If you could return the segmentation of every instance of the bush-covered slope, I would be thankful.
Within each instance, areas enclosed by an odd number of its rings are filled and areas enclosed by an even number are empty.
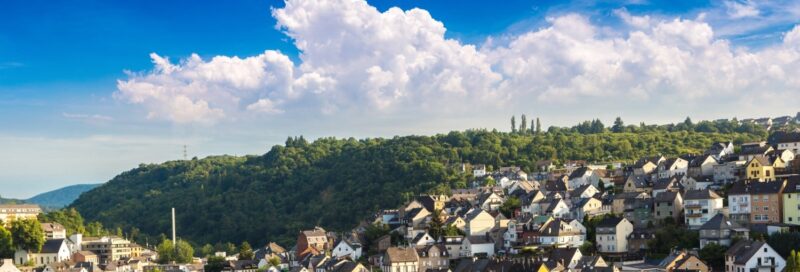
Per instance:
[[[169,207],[177,208],[179,236],[198,244],[228,241],[238,243],[245,240],[258,244],[273,240],[290,245],[299,229],[320,225],[332,230],[343,230],[353,227],[357,222],[380,208],[396,207],[407,197],[419,193],[465,186],[468,177],[455,167],[461,162],[482,163],[496,166],[515,165],[530,169],[535,161],[542,159],[632,160],[642,156],[658,153],[669,155],[701,152],[714,141],[750,141],[762,138],[764,134],[673,132],[660,131],[586,134],[553,131],[535,136],[483,131],[467,131],[434,136],[411,136],[388,139],[322,139],[309,143],[302,139],[288,139],[285,146],[275,146],[265,155],[241,157],[221,156],[141,166],[121,174],[105,184],[84,194],[72,204],[89,221],[100,221],[107,227],[153,235],[170,233]]]

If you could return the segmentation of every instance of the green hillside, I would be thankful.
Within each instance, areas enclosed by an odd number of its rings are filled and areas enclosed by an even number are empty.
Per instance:
[[[530,169],[535,161],[542,159],[583,159],[593,161],[621,160],[632,161],[642,156],[660,153],[666,155],[701,152],[714,141],[752,141],[766,138],[766,131],[736,125],[726,133],[702,133],[692,126],[685,128],[670,126],[632,126],[615,130],[630,132],[609,133],[606,129],[578,131],[580,125],[569,129],[552,128],[547,132],[508,133],[488,131],[451,132],[445,135],[396,137],[389,139],[320,139],[310,143],[301,138],[290,138],[285,145],[272,147],[265,155],[240,157],[222,156],[144,165],[123,173],[101,186],[82,195],[72,204],[89,222],[98,221],[111,228],[154,236],[169,233],[169,207],[178,209],[178,235],[196,244],[247,241],[258,244],[273,240],[288,245],[292,244],[298,230],[319,225],[332,230],[347,230],[379,209],[395,207],[403,202],[406,197],[423,192],[446,191],[450,188],[464,187],[469,177],[458,171],[460,162],[482,163],[494,166],[515,165]]]

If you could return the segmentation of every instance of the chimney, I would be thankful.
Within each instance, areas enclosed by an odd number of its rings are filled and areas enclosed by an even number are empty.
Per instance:
[[[172,226],[172,239],[173,247],[177,246],[176,245],[176,231],[175,214],[175,210],[174,206],[171,210]]]

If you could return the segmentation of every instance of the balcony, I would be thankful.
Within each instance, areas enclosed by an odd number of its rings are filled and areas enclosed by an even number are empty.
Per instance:
[[[684,215],[689,218],[697,218],[702,217],[703,214],[701,213],[693,213],[689,214]]]
[[[685,209],[701,209],[702,207],[702,205],[698,204],[688,204],[690,205],[685,205]]]

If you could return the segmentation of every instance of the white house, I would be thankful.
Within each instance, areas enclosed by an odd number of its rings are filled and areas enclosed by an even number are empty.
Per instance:
[[[571,192],[570,193],[570,197],[575,203],[576,199],[583,198],[590,198],[601,191],[591,184],[586,184],[576,188]]]
[[[657,170],[659,180],[660,179],[668,178],[677,175],[685,175],[688,170],[688,161],[681,158],[671,158],[666,160],[659,164]]]
[[[684,206],[685,224],[691,229],[697,229],[707,222],[718,213],[722,211],[723,207],[723,199],[713,191],[707,189],[705,190],[689,190],[684,195]]]
[[[785,259],[766,243],[762,241],[741,240],[726,251],[725,258],[725,272],[774,271],[783,271],[786,265]]]
[[[571,214],[570,208],[563,199],[559,198],[553,199],[545,199],[540,202],[540,207],[541,215],[546,215],[551,216],[557,218],[568,218]]]
[[[14,255],[14,259],[17,264],[24,264],[30,261],[36,266],[42,266],[62,261],[69,260],[71,256],[71,253],[65,239],[54,239],[52,240],[46,240],[40,252],[38,253],[29,252],[21,249],[17,250]]]
[[[335,258],[343,257],[348,256],[353,260],[358,260],[362,255],[362,248],[359,244],[353,243],[352,244],[348,242],[343,238],[333,249],[330,254]]]
[[[505,201],[502,197],[497,194],[493,192],[485,194],[484,194],[480,197],[479,201],[479,205],[483,210],[492,211],[497,211],[504,202]]]
[[[477,178],[478,178],[482,177],[486,175],[486,166],[482,164],[478,164],[473,166],[473,176]]]
[[[740,223],[750,223],[751,205],[750,193],[744,180],[743,181],[734,183],[732,187],[728,191],[728,206],[729,218],[733,221]]]
[[[800,133],[796,132],[787,132],[777,131],[769,136],[770,144],[775,145],[777,149],[782,150],[789,150],[796,154],[800,154]]]
[[[624,218],[607,217],[596,226],[596,243],[598,252],[605,253],[624,253],[628,251],[628,243],[627,238],[633,231],[633,224]]]
[[[514,245],[516,244],[520,237],[519,236],[522,231],[522,225],[515,220],[510,220],[507,225],[506,233],[503,233],[503,246],[507,251],[511,251]],[[515,253],[514,251],[509,253]]]
[[[468,236],[484,235],[492,229],[495,225],[495,220],[493,216],[487,212],[481,209],[475,208],[466,213],[464,220],[466,221],[466,232]]]
[[[495,255],[495,243],[486,235],[480,235],[476,236],[469,236],[465,239],[465,244],[468,245],[468,252],[462,252],[462,254],[468,256],[472,257],[479,256],[483,256],[490,257]]]
[[[730,142],[717,142],[713,143],[711,147],[704,154],[712,155],[715,159],[720,160],[730,155],[734,154],[734,147],[733,143],[729,141]]]
[[[601,177],[588,167],[580,167],[576,169],[569,175],[568,182],[568,189],[571,190],[575,189],[582,185],[591,184],[597,186]]]
[[[555,219],[546,223],[540,228],[538,240],[542,246],[563,247],[579,247],[585,242],[586,228],[581,223],[576,220]]]
[[[412,240],[410,244],[413,246],[418,247],[422,247],[433,244],[437,241],[436,240],[426,232],[427,233],[420,233],[414,238]]]
[[[381,267],[382,271],[391,272],[410,272],[417,271],[419,266],[419,257],[416,250],[413,248],[409,248],[389,247],[383,257]]]

